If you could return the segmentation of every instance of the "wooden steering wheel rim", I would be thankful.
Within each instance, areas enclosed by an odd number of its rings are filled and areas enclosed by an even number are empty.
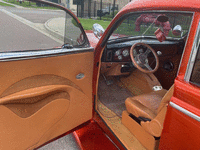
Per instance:
[[[142,43],[136,43],[133,45],[132,46],[130,50],[130,53],[131,59],[136,68],[145,73],[153,73],[158,70],[159,64],[159,59],[154,49],[149,46],[148,44]],[[138,45],[142,45],[145,46],[150,49],[154,56],[156,60],[156,65],[154,69],[150,71],[149,69],[149,71],[144,69],[138,65],[134,58],[133,53],[134,48]]]

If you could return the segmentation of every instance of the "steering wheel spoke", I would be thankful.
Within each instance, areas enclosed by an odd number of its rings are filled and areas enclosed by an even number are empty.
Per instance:
[[[147,48],[144,54],[147,56],[150,52],[151,54],[151,50],[148,48]]]
[[[133,52],[135,57],[139,55],[136,49],[133,49]]]
[[[143,65],[150,71],[154,70],[148,65],[150,64],[146,63]]]
[[[142,43],[138,43],[134,44],[131,48],[130,53],[131,59],[135,67],[136,67],[141,71],[145,73],[152,73],[156,71],[158,69],[159,65],[159,61],[158,57],[156,53],[148,44]],[[147,57],[149,53],[151,53],[152,51],[154,58],[155,56],[156,64],[156,65],[154,69],[153,70],[149,64],[148,59]],[[143,53],[139,53],[137,52],[137,48],[141,46],[146,47],[146,51]]]

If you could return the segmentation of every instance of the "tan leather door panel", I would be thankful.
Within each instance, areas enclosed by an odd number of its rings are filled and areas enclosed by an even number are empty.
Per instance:
[[[92,85],[93,63],[93,52],[86,52],[82,53],[73,54],[49,57],[23,60],[0,62],[0,138],[0,149],[10,149],[8,150],[17,149],[21,150],[26,149],[33,149],[50,140],[70,130],[92,118]],[[85,76],[81,79],[77,79],[76,76],[81,73]]]

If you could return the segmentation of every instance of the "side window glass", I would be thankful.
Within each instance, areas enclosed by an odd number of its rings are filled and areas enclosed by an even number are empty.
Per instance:
[[[64,32],[65,30],[64,38],[64,42],[65,44],[69,44],[73,46],[74,47],[84,46],[85,43],[86,45],[86,41],[84,35],[80,29],[79,25],[78,24],[74,18],[68,14],[66,14],[65,19],[65,27]]]
[[[196,57],[195,62],[191,76],[191,77],[190,81],[195,84],[199,86],[200,86],[200,46],[199,44],[197,56]]]
[[[88,41],[86,37],[84,32],[74,18],[67,11],[61,10],[62,8],[49,5],[48,3],[32,2],[25,1],[23,6],[28,8],[6,7],[2,7],[0,11],[0,42],[1,40],[0,48],[0,52],[25,51],[41,50],[61,48],[64,45],[70,45],[70,47],[84,47],[88,46]]]
[[[193,67],[192,70],[191,74],[190,79],[189,81],[194,84],[200,86],[200,24],[199,22],[199,26],[198,28],[196,37],[194,43],[193,47],[193,51],[191,55],[191,61],[190,59],[191,63],[190,61],[191,64],[194,63],[194,65],[189,67]]]

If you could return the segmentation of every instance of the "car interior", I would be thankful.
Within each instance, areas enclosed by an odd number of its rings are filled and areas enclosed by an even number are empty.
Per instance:
[[[159,141],[162,131],[168,104],[173,94],[174,87],[173,86],[179,67],[189,31],[192,18],[192,13],[172,12],[168,12],[146,12],[134,13],[124,16],[115,26],[106,45],[101,58],[101,65],[98,83],[98,87],[96,103],[96,111],[104,121],[110,129],[127,149],[154,149],[158,149]]]

